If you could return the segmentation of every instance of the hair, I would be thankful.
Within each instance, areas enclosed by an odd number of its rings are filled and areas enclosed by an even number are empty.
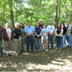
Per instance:
[[[47,26],[45,24],[42,26]]]
[[[69,20],[66,20],[66,23],[68,21],[69,23]]]
[[[26,21],[29,22],[31,21]]]
[[[22,24],[23,25],[22,28],[24,28],[24,27],[23,23],[20,23],[20,25]],[[21,29],[21,25],[20,27],[19,25],[20,29]]]
[[[11,25],[8,23],[7,23],[6,22],[6,26],[7,28],[7,24],[8,24]]]
[[[36,24],[39,24],[39,22],[36,22]]]
[[[58,30],[58,25],[60,25],[60,30],[61,28],[61,24],[58,24],[57,27]]]
[[[61,25],[63,22],[64,27],[65,26],[63,21],[62,23],[61,21]]]
[[[15,23],[15,28],[18,24],[19,26],[19,23]]]

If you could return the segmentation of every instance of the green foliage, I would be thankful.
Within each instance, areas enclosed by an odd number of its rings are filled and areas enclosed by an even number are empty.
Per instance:
[[[23,22],[23,23],[26,27],[27,23],[27,20],[30,20],[33,26],[34,25],[35,27],[35,23],[39,21],[41,19],[43,19],[43,21],[47,26],[49,24],[51,20],[52,20],[55,25],[55,17],[56,11],[55,13],[56,9],[56,0],[0,0],[0,24],[6,25],[4,24],[7,22],[11,23],[10,16],[10,12],[9,11],[13,9],[14,18],[14,22],[19,22],[17,23]],[[66,22],[66,20],[70,20],[71,12],[71,5],[70,0],[61,0],[61,4],[60,5],[61,10],[59,22],[60,24],[61,22],[62,21]],[[25,6],[26,4],[27,6],[28,7]],[[12,4],[12,8],[11,6]]]

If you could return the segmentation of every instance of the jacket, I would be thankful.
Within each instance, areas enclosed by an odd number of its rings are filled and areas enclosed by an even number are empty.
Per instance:
[[[37,36],[38,34],[40,39],[41,38],[41,34],[42,32],[40,27],[35,27],[35,38],[39,38]]]
[[[19,29],[15,28],[13,31],[14,37],[15,39],[19,39],[19,35],[20,37],[22,33],[20,29],[18,28]]]
[[[9,41],[9,37],[7,35],[6,28],[4,28],[3,31],[3,37],[4,41]],[[12,32],[11,33],[11,42],[13,38],[13,30],[10,28]]]
[[[55,31],[56,37],[62,37],[63,35],[63,29],[60,30],[56,29]]]

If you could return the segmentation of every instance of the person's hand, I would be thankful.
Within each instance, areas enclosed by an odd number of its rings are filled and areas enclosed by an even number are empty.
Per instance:
[[[9,38],[9,41],[11,41],[11,38]]]
[[[52,37],[52,34],[49,35]]]
[[[28,36],[31,36],[31,34],[28,34]]]
[[[24,39],[24,37],[21,37],[21,39]]]
[[[45,36],[42,37],[45,39]]]
[[[38,36],[37,36],[38,38],[40,37]]]

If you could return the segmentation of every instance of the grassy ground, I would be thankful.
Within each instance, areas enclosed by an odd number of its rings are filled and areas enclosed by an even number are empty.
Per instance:
[[[56,50],[55,47],[52,49],[51,49],[47,52],[43,51],[37,52],[24,53],[18,56],[15,55],[11,56],[5,57],[5,54],[4,56],[0,56],[0,71],[42,71],[46,72],[44,71],[51,72],[72,72],[71,69],[72,71],[72,49],[68,48],[63,49],[59,50]]]

